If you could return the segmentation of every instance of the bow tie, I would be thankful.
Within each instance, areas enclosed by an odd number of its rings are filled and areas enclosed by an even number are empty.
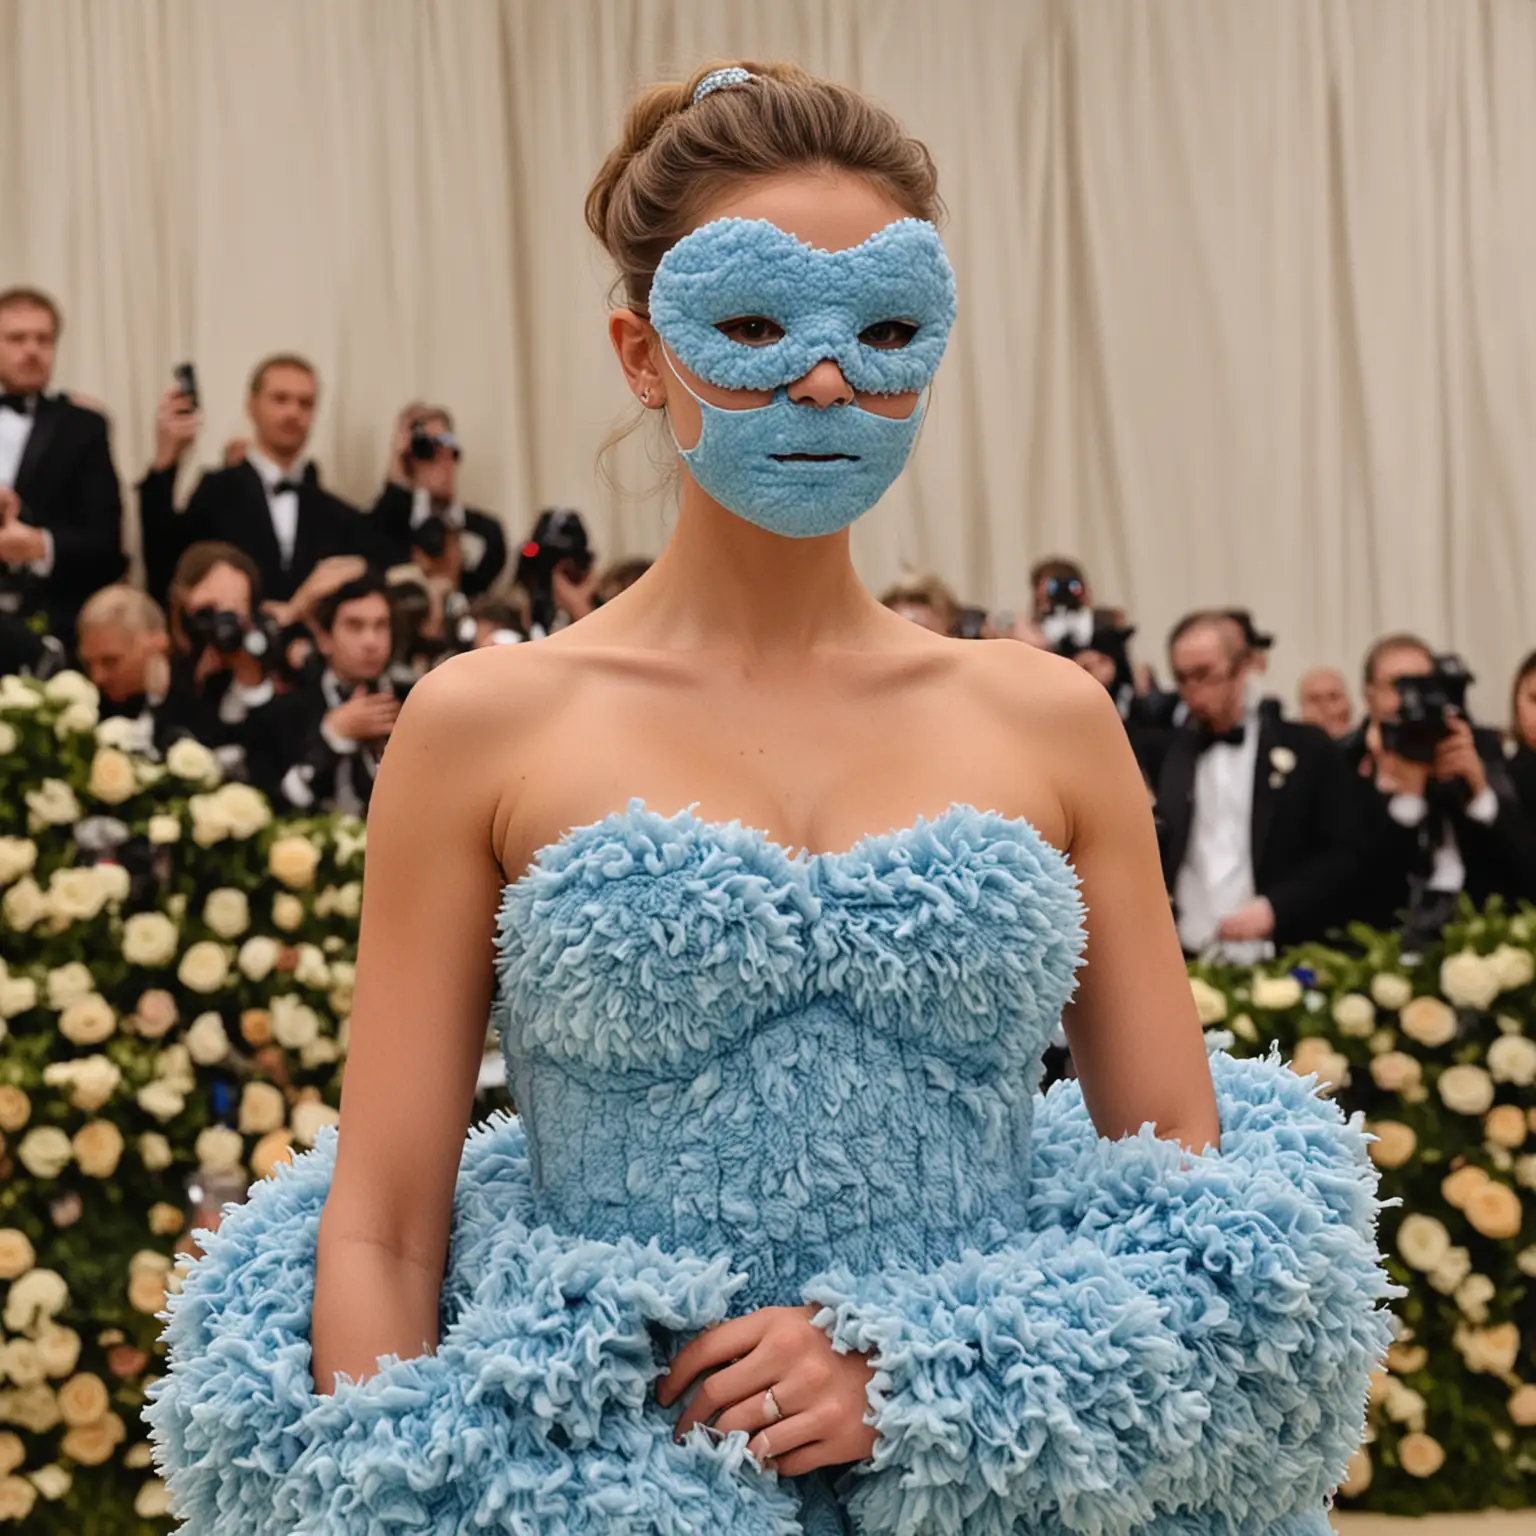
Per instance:
[[[1201,753],[1218,743],[1234,746],[1241,746],[1244,742],[1246,731],[1245,725],[1241,722],[1228,730],[1219,733],[1208,728],[1198,727],[1195,732],[1197,753]]]
[[[301,481],[294,479],[280,479],[269,486],[269,495],[275,497],[286,492],[297,494],[301,491]]]
[[[33,407],[33,397],[25,394],[0,394],[0,410],[9,410],[24,416],[31,416]]]

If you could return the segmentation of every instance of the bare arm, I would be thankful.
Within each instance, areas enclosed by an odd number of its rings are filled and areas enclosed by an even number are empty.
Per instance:
[[[489,671],[471,655],[437,668],[412,690],[397,719],[371,800],[351,1045],[343,1085],[337,1164],[320,1227],[312,1334],[316,1390],[331,1392],[338,1369],[355,1380],[373,1374],[381,1354],[412,1358],[435,1348],[452,1200],[493,991],[492,940],[502,877],[490,834],[505,763],[496,747]],[[504,693],[509,666],[501,665],[494,680]]]
[[[1210,1069],[1163,880],[1151,808],[1127,735],[1108,694],[1084,675],[1080,685],[1063,674],[1062,722],[1063,784],[1068,785],[1069,854],[1079,875],[1087,913],[1088,946],[1077,995],[1063,1020],[1086,1104],[1099,1135],[1117,1139],[1152,1119],[1160,1137],[1178,1140],[1196,1152],[1219,1144],[1219,1120]]]

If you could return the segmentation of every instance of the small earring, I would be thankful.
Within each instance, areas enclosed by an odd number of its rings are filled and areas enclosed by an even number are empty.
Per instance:
[[[646,389],[641,393],[640,398],[642,404],[648,404],[650,397],[650,390]]]

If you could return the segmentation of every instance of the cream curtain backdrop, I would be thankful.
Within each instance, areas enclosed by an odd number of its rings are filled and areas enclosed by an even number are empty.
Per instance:
[[[580,505],[605,555],[658,550],[670,517],[652,460],[666,445],[655,419],[615,457],[623,498],[595,479],[595,448],[629,403],[605,339],[606,269],[583,228],[580,203],[634,86],[716,56],[789,57],[874,93],[934,149],[951,218],[945,233],[961,280],[962,316],[913,468],[854,535],[860,571],[876,588],[905,568],[935,567],[970,599],[1019,607],[1031,558],[1064,549],[1088,560],[1101,598],[1124,602],[1141,622],[1143,654],[1158,657],[1166,623],[1190,604],[1246,601],[1279,636],[1277,683],[1317,660],[1355,663],[1372,634],[1406,624],[1464,649],[1484,679],[1478,705],[1502,720],[1511,665],[1536,634],[1536,7],[1522,0],[732,0],[0,0],[0,282],[31,280],[59,293],[69,316],[58,380],[108,402],[125,489],[149,458],[154,403],[180,358],[198,362],[207,403],[203,463],[240,427],[244,374],[262,352],[294,347],[315,357],[327,387],[314,449],[333,486],[362,501],[376,490],[393,413],[415,394],[446,400],[459,415],[469,490],[520,535],[540,504]]]

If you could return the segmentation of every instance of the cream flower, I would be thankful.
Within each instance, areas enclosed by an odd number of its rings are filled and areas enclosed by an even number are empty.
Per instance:
[[[1457,1021],[1454,1011],[1438,998],[1427,996],[1413,998],[1401,1011],[1400,1024],[1402,1032],[1417,1043],[1428,1048],[1434,1048],[1448,1043],[1456,1037]]]
[[[273,999],[270,1010],[273,1038],[286,1049],[302,1049],[314,1041],[320,1034],[320,1021],[316,1012],[292,994],[284,994]]]
[[[1489,1045],[1486,1058],[1489,1071],[1495,1081],[1528,1088],[1536,1082],[1536,1042],[1522,1035],[1502,1034]]]
[[[0,756],[9,755],[15,751],[19,742],[19,737],[14,727],[5,721],[0,720]]]
[[[1295,770],[1297,759],[1293,751],[1283,746],[1275,746],[1269,754],[1269,762],[1276,772],[1285,776]]]
[[[1453,1246],[1447,1250],[1445,1256],[1428,1274],[1429,1284],[1440,1294],[1450,1296],[1473,1271],[1469,1250],[1461,1246]]]
[[[24,1478],[5,1475],[0,1477],[0,1522],[15,1522],[19,1524],[30,1516],[39,1494],[30,1481]]]
[[[36,865],[38,849],[35,843],[29,839],[10,836],[0,837],[0,884],[7,885],[33,871]]]
[[[61,1418],[65,1424],[72,1427],[93,1422],[107,1413],[111,1406],[109,1392],[101,1378],[91,1373],[81,1373],[72,1377],[59,1388],[57,1394]]]
[[[173,1087],[161,1080],[153,1080],[139,1089],[135,1100],[144,1111],[163,1123],[171,1120],[181,1113],[185,1106],[185,1097]]]
[[[1441,1180],[1441,1194],[1443,1199],[1455,1209],[1463,1211],[1475,1192],[1488,1182],[1489,1176],[1485,1170],[1473,1164],[1466,1164],[1454,1170]]]
[[[261,793],[248,784],[230,783],[221,787],[212,797],[219,816],[231,836],[240,840],[248,839],[272,823],[271,807]]]
[[[226,984],[229,976],[228,957],[223,945],[204,939],[193,944],[184,952],[177,970],[178,979],[191,991],[206,995],[217,991]]]
[[[1491,1179],[1472,1193],[1464,1209],[1468,1221],[1482,1236],[1496,1240],[1505,1240],[1517,1236],[1523,1223],[1523,1209],[1519,1196],[1507,1184]]]
[[[168,771],[176,777],[189,782],[210,784],[217,781],[220,772],[217,760],[210,750],[189,737],[183,737],[172,744],[166,754],[165,765]]]
[[[139,1518],[148,1520],[161,1518],[170,1514],[172,1509],[170,1492],[167,1484],[157,1476],[149,1479],[142,1485],[135,1496],[133,1508]]]
[[[109,1412],[93,1421],[70,1428],[60,1440],[59,1451],[82,1465],[90,1466],[101,1465],[110,1459],[117,1446],[126,1436],[126,1426],[118,1414]]]
[[[72,788],[64,781],[54,778],[46,778],[38,788],[27,792],[25,796],[26,803],[33,816],[42,824],[56,826],[71,825],[81,819],[82,810]]]
[[[1400,1093],[1418,1085],[1422,1079],[1422,1066],[1416,1059],[1398,1051],[1390,1051],[1373,1057],[1370,1067],[1372,1077],[1377,1086],[1384,1091]]]
[[[181,1232],[185,1223],[185,1216],[181,1207],[165,1202],[156,1202],[150,1209],[147,1220],[150,1232],[158,1236],[173,1236]]]
[[[46,980],[47,1007],[55,1011],[61,1011],[74,1001],[91,993],[95,988],[95,981],[89,968],[79,961],[71,961],[48,972]]]
[[[50,1502],[56,1502],[67,1494],[72,1486],[73,1478],[70,1472],[56,1463],[50,1463],[27,1475],[41,1497]]]
[[[1445,1460],[1445,1451],[1438,1441],[1426,1433],[1416,1432],[1404,1436],[1397,1446],[1399,1463],[1404,1471],[1410,1475],[1421,1479],[1431,1477],[1441,1469]]]
[[[182,830],[180,820],[174,815],[160,813],[150,817],[147,830],[148,839],[153,844],[159,846],[174,844],[180,840]]]
[[[31,1269],[35,1261],[35,1254],[31,1242],[23,1232],[15,1228],[2,1228],[0,1232],[0,1280],[8,1281],[13,1280]]]
[[[292,1111],[291,1126],[295,1141],[302,1146],[312,1145],[320,1129],[325,1126],[336,1124],[339,1120],[339,1111],[317,1100],[307,1100],[296,1105]]]
[[[44,696],[40,686],[31,680],[8,673],[0,677],[0,711],[33,711],[40,705]]]
[[[143,1038],[153,1040],[162,1039],[179,1021],[179,1009],[174,995],[163,988],[153,988],[145,990],[139,997],[133,1017],[133,1028]]]
[[[1536,959],[1529,950],[1502,943],[1486,958],[1501,992],[1506,992],[1526,986],[1536,979]]]
[[[166,1280],[164,1273],[148,1270],[130,1272],[127,1293],[129,1303],[137,1312],[153,1317],[165,1306]]]
[[[1419,1213],[1411,1213],[1403,1219],[1398,1229],[1397,1250],[1409,1266],[1422,1272],[1432,1271],[1439,1265],[1451,1247],[1449,1234],[1445,1226],[1436,1218]]]
[[[294,973],[295,983],[315,989],[324,989],[330,985],[330,968],[321,949],[314,944],[301,944],[298,948],[298,958]]]
[[[360,882],[354,880],[346,883],[336,892],[335,909],[337,914],[350,920],[355,920],[360,915],[361,907],[362,887]]]
[[[99,710],[96,705],[79,702],[68,705],[54,721],[54,733],[60,741],[71,735],[94,733],[99,721]]]
[[[270,1083],[248,1082],[243,1089],[239,1110],[239,1130],[246,1134],[260,1135],[283,1126],[287,1119],[287,1103],[281,1091]],[[236,1161],[242,1155],[237,1152]]]
[[[321,1066],[332,1064],[339,1060],[341,1054],[337,1042],[333,1039],[322,1036],[299,1047],[301,1063],[304,1067],[311,1070]]]
[[[1189,982],[1198,1019],[1204,1027],[1225,1021],[1228,1011],[1226,995],[1199,977],[1191,977]]]
[[[7,1394],[0,1394],[0,1402],[4,1403],[5,1419],[36,1435],[46,1434],[57,1426],[59,1419],[56,1397],[53,1389],[46,1384],[38,1384]]]
[[[153,1464],[152,1449],[148,1441],[141,1441],[129,1447],[124,1453],[121,1459],[123,1466],[133,1469],[142,1469]]]
[[[1389,1370],[1400,1375],[1412,1374],[1424,1368],[1428,1360],[1428,1350],[1421,1346],[1395,1342],[1387,1350],[1387,1363]]]
[[[1483,1010],[1490,1006],[1501,990],[1496,969],[1486,958],[1471,950],[1463,950],[1446,958],[1440,967],[1440,988],[1446,998],[1457,1007]]]
[[[1536,1385],[1526,1383],[1520,1386],[1509,1398],[1507,1408],[1508,1415],[1513,1423],[1522,1427],[1530,1427],[1536,1424]]]
[[[1481,1324],[1487,1321],[1487,1304],[1494,1299],[1497,1293],[1495,1283],[1487,1275],[1472,1273],[1458,1286],[1454,1294],[1455,1301],[1462,1314],[1471,1322]]]
[[[1302,989],[1300,982],[1293,976],[1270,977],[1261,975],[1254,978],[1252,985],[1251,1000],[1254,1007],[1274,1011],[1284,1011],[1301,1003]]]
[[[1370,1488],[1373,1474],[1373,1466],[1368,1446],[1360,1445],[1352,1454],[1346,1466],[1344,1480],[1337,1490],[1347,1498],[1355,1498]]]
[[[23,1089],[10,1084],[0,1084],[0,1132],[12,1133],[21,1129],[30,1117],[31,1109],[30,1099]]]
[[[157,1055],[155,1074],[184,1095],[192,1093],[196,1087],[197,1077],[190,1052],[185,1042],[178,1042],[161,1050]]]
[[[1343,1035],[1353,1038],[1369,1038],[1375,1026],[1375,1006],[1371,999],[1360,993],[1346,993],[1335,1000],[1332,1009],[1332,1017]]]
[[[1427,1406],[1426,1401],[1420,1393],[1389,1376],[1386,1389],[1384,1406],[1387,1417],[1394,1422],[1406,1424],[1421,1428]]]
[[[257,1179],[268,1178],[278,1164],[292,1161],[292,1149],[293,1143],[291,1134],[286,1128],[271,1132],[261,1137],[251,1152],[250,1169]]]
[[[117,1027],[117,1018],[109,1003],[98,993],[92,992],[71,1002],[60,1014],[59,1030],[67,1040],[76,1045],[98,1045],[111,1036]]]
[[[39,1357],[48,1376],[57,1378],[69,1376],[77,1365],[81,1349],[80,1335],[70,1328],[53,1324],[43,1328],[37,1337],[36,1346]]]
[[[1438,1089],[1442,1102],[1455,1113],[1482,1116],[1493,1103],[1494,1084],[1487,1070],[1472,1064],[1459,1064],[1445,1069],[1439,1076]]]
[[[318,847],[305,836],[288,835],[274,841],[269,851],[269,870],[281,883],[293,889],[305,888],[311,884],[320,858]]]
[[[142,751],[145,747],[145,734],[138,719],[125,716],[113,716],[99,721],[95,730],[95,738],[99,746],[112,748],[124,753]]]
[[[117,1125],[109,1121],[97,1119],[89,1122],[78,1130],[72,1140],[76,1160],[82,1172],[88,1177],[103,1179],[110,1177],[116,1170],[124,1148],[124,1139]]]
[[[1382,972],[1373,977],[1370,987],[1371,996],[1378,1007],[1393,1011],[1399,1010],[1409,1002],[1413,995],[1412,985],[1406,977],[1390,972]]]
[[[42,691],[44,699],[51,703],[66,707],[79,703],[89,704],[93,707],[99,705],[100,695],[98,690],[88,677],[75,669],[69,668],[57,672],[44,683]]]
[[[96,799],[110,805],[122,804],[137,792],[138,786],[133,763],[122,751],[112,747],[99,747],[93,760],[87,785],[87,792]]]
[[[159,967],[169,964],[175,957],[179,943],[179,934],[176,924],[162,912],[145,912],[132,914],[124,921],[122,947],[124,958],[131,964],[144,967]]]
[[[50,1269],[34,1268],[13,1282],[7,1295],[3,1315],[4,1326],[11,1332],[34,1336],[69,1303],[69,1289],[62,1276]]]
[[[60,1128],[52,1126],[37,1126],[27,1132],[17,1148],[17,1156],[28,1171],[36,1178],[49,1179],[56,1177],[71,1160],[74,1152],[69,1138]]]
[[[1346,1058],[1334,1050],[1325,1038],[1318,1036],[1308,1036],[1298,1042],[1290,1065],[1292,1070],[1303,1077],[1315,1073],[1322,1083],[1337,1087],[1347,1085],[1350,1080],[1349,1066]]]
[[[1525,1188],[1536,1189],[1536,1152],[1516,1158],[1513,1163],[1513,1170],[1516,1183]]]
[[[5,976],[0,982],[0,1021],[16,1017],[34,1008],[38,1001],[38,990],[36,982],[31,977],[17,977]]]
[[[353,816],[345,816],[337,823],[334,833],[334,847],[337,864],[349,864],[364,854],[366,842],[366,823],[360,818]]]
[[[169,1166],[173,1160],[173,1153],[168,1139],[159,1132],[145,1132],[140,1135],[138,1142],[139,1156],[146,1169],[159,1172]]]
[[[46,897],[35,881],[28,875],[11,885],[0,902],[0,910],[7,925],[14,931],[26,933],[50,915],[50,908]]]
[[[1469,1370],[1476,1373],[1504,1376],[1512,1372],[1519,1355],[1520,1337],[1517,1327],[1512,1321],[1491,1328],[1469,1329],[1459,1326],[1452,1337]]]
[[[1524,1143],[1527,1133],[1526,1117],[1517,1105],[1504,1104],[1495,1106],[1487,1112],[1484,1122],[1484,1135],[1486,1140],[1496,1146],[1512,1149],[1518,1148]]]
[[[193,1021],[186,1035],[186,1044],[194,1062],[202,1066],[214,1065],[227,1057],[230,1050],[230,1042],[221,1016],[214,1012],[204,1012]]]
[[[240,948],[237,958],[237,965],[242,974],[252,981],[263,981],[275,966],[280,953],[280,947],[275,940],[265,935],[255,935],[245,941]]]
[[[1369,1146],[1370,1155],[1376,1166],[1385,1169],[1394,1169],[1402,1166],[1413,1156],[1417,1146],[1417,1139],[1413,1129],[1400,1122],[1388,1120],[1368,1123],[1368,1130],[1379,1139]]]
[[[281,892],[274,897],[272,905],[272,922],[283,932],[293,932],[302,925],[305,915],[304,905],[299,897],[289,892]]]
[[[250,917],[248,901],[244,892],[230,887],[221,887],[209,893],[203,907],[203,919],[207,926],[222,939],[233,940],[249,927]]]
[[[8,1378],[18,1387],[34,1386],[45,1380],[46,1372],[35,1344],[29,1339],[17,1338],[0,1345],[0,1379]]]
[[[226,1126],[210,1126],[200,1133],[195,1144],[195,1155],[200,1166],[216,1172],[232,1171],[241,1167],[244,1160],[244,1142],[240,1133]],[[269,1085],[248,1084],[245,1091],[248,1096],[252,1087]],[[244,1096],[242,1102],[242,1120],[244,1108]]]

